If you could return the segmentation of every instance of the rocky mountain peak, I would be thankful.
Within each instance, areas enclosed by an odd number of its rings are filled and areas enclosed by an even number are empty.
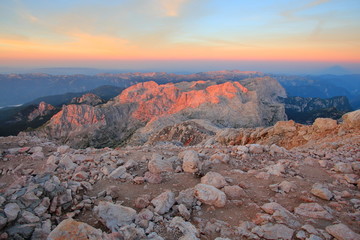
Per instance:
[[[101,104],[105,102],[103,99],[96,95],[92,93],[87,93],[80,97],[76,97],[71,100],[71,103],[74,104],[85,104],[89,105],[94,106]]]
[[[38,107],[31,112],[28,116],[28,121],[33,121],[35,118],[44,116],[48,114],[52,111],[55,110],[55,107],[50,104],[47,103],[42,101],[42,102],[39,103]]]

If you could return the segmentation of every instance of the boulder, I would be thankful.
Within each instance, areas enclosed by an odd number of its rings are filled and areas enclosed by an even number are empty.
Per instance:
[[[334,170],[341,173],[353,173],[353,171],[351,163],[347,163],[339,162],[334,165]]]
[[[134,221],[136,216],[136,212],[134,209],[117,204],[109,203],[111,202],[100,201],[98,205],[99,206],[94,207],[93,211],[106,226],[112,231],[116,231],[123,226],[130,224]]]
[[[48,240],[85,240],[106,239],[106,234],[101,231],[100,229],[96,229],[89,225],[88,224],[76,221],[71,218],[70,218],[61,222],[49,235],[47,239]]]
[[[322,219],[329,220],[333,219],[332,215],[327,211],[320,205],[317,203],[303,203],[296,207],[294,211],[294,212],[299,215],[306,217],[318,219]]]
[[[149,171],[156,174],[164,172],[173,172],[174,170],[172,164],[172,162],[165,159],[160,155],[155,153],[152,155],[152,159],[149,161],[148,166]]]
[[[314,195],[322,199],[330,201],[329,200],[334,196],[330,190],[324,186],[318,183],[316,183],[312,186],[311,193]]]
[[[314,121],[313,126],[314,128],[319,130],[320,131],[325,131],[335,129],[337,126],[337,121],[330,118],[318,118]]]
[[[195,187],[195,192],[194,194],[197,199],[206,204],[215,206],[216,207],[224,207],[226,203],[226,194],[213,186],[204,184],[197,184]]]
[[[175,195],[173,192],[169,191],[166,191],[164,192],[152,200],[151,202],[154,206],[155,208],[155,212],[159,214],[163,214],[169,211],[172,206],[174,205],[175,201]]]
[[[215,187],[220,189],[221,188],[227,185],[228,185],[225,179],[221,174],[214,172],[208,172],[206,175],[201,178],[201,183],[214,186]]]
[[[194,196],[195,191],[194,188],[190,188],[180,191],[178,197],[176,197],[176,202],[179,204],[184,204],[186,207],[191,208],[192,208],[196,201],[196,198]]]
[[[347,127],[350,128],[360,128],[360,110],[358,110],[346,114],[342,116],[343,120],[343,124]]]
[[[114,179],[118,179],[126,177],[126,171],[127,171],[125,167],[123,166],[121,166],[117,168],[109,174],[109,177]]]
[[[269,223],[264,225],[256,227],[251,231],[256,234],[263,239],[276,240],[280,239],[285,240],[291,240],[294,233],[294,230],[282,224],[273,224]]]
[[[226,195],[228,199],[233,200],[238,200],[242,198],[247,196],[246,192],[240,187],[236,185],[232,186],[225,186],[222,190]]]

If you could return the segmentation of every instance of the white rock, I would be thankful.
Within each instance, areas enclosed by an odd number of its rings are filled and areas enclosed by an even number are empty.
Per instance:
[[[192,150],[188,150],[183,153],[183,162],[182,167],[184,171],[185,172],[190,173],[194,173],[198,171],[199,169],[200,161],[198,155],[198,153]]]
[[[219,190],[213,186],[204,184],[197,184],[195,187],[195,194],[194,194],[197,199],[206,204],[212,205],[218,207],[224,207],[226,203],[226,197],[225,193]]]
[[[172,206],[174,205],[175,201],[175,195],[173,192],[169,191],[165,191],[152,200],[151,202],[155,207],[155,212],[159,214],[163,214],[169,211]]]
[[[221,188],[227,185],[228,185],[225,179],[221,174],[214,172],[208,172],[206,175],[201,178],[201,183],[204,184],[211,185],[215,187],[220,189]]]
[[[283,164],[279,163],[278,163],[274,165],[272,165],[268,167],[267,168],[268,171],[267,172],[272,175],[279,176],[281,176],[284,172],[285,174],[285,166]]]
[[[130,224],[135,220],[136,216],[137,215],[135,210],[131,208],[123,206],[119,204],[115,204],[108,202],[100,201],[98,205],[99,206],[94,207],[94,212],[100,219],[112,232],[117,231],[123,226]]]

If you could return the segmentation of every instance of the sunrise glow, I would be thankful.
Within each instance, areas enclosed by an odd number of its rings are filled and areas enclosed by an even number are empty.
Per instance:
[[[280,61],[323,61],[360,63],[360,2],[356,0],[315,0],[299,1],[293,0],[259,1],[211,0],[207,1],[197,0],[134,0],[102,1],[42,1],[30,0],[26,1],[15,0],[3,2],[0,6],[0,64],[5,66],[19,64],[28,65],[49,60],[53,63],[67,61],[88,62],[126,60],[243,60]]]

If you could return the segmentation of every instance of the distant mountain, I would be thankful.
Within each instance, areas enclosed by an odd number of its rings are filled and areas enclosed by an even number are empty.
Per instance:
[[[289,120],[293,120],[298,123],[307,124],[312,124],[316,118],[327,118],[338,119],[344,114],[352,110],[352,109],[346,96],[341,97],[335,97],[327,99],[315,98],[293,97],[283,98],[282,101],[285,105],[285,111],[287,116]]]
[[[330,98],[338,96],[346,96],[349,100],[351,107],[356,110],[360,108],[359,100],[360,92],[360,74],[353,74],[351,75],[321,75],[298,76],[272,75],[272,77],[276,78],[286,90],[287,94],[292,97],[298,96],[308,98],[306,97],[319,98]]]
[[[145,143],[150,135],[170,125],[192,119],[206,120],[210,123],[220,127],[252,127],[273,125],[278,121],[286,119],[284,105],[278,101],[278,97],[286,97],[285,91],[277,81],[269,77],[260,78],[249,78],[238,81],[229,81],[222,83],[215,81],[200,81],[159,84],[153,81],[136,84],[126,89],[117,97],[105,104],[96,106],[84,105],[68,105],[63,107],[61,111],[52,117],[50,121],[39,129],[35,134],[52,138],[75,147],[85,147],[90,146],[99,147],[120,145],[128,141],[135,144]],[[210,75],[223,82],[224,76],[216,75]],[[227,77],[233,77],[231,73],[226,72]]]
[[[55,114],[61,110],[63,104],[80,104],[97,105],[103,103],[120,94],[124,90],[122,88],[106,85],[86,92],[78,93],[69,93],[39,98],[18,107],[9,107],[0,109],[0,136],[16,135],[21,131],[28,129],[34,129],[44,124]]]
[[[235,70],[233,71],[225,71],[202,73],[183,75],[171,74],[159,72],[141,73],[106,73],[94,75],[83,75],[79,74],[73,75],[52,75],[40,73],[22,74],[0,74],[0,107],[11,105],[23,104],[37,98],[46,96],[57,95],[67,93],[85,92],[103,85],[110,85],[118,87],[125,88],[140,82],[150,81],[154,81],[160,84],[175,82],[205,80],[212,80],[220,82],[231,81],[236,81],[250,77],[263,76],[264,74],[257,72],[244,72]]]
[[[318,74],[323,75],[329,74],[334,75],[342,75],[351,74],[351,71],[339,65],[333,65],[335,66],[331,66],[320,71]]]

